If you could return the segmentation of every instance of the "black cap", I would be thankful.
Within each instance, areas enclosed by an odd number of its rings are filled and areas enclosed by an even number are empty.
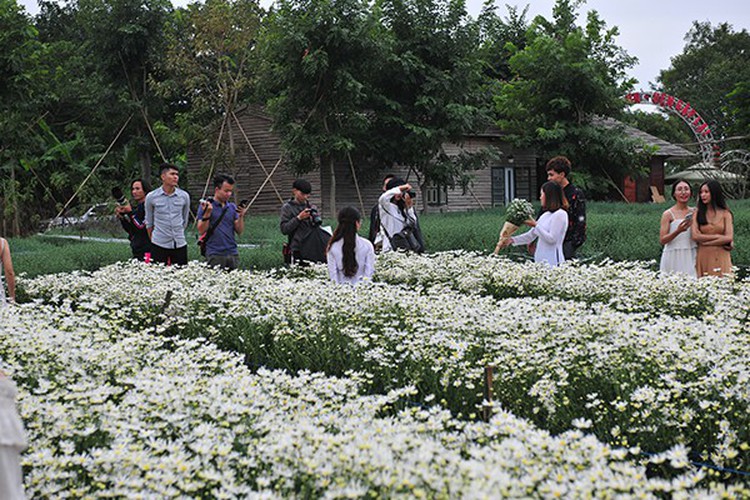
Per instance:
[[[294,181],[292,187],[298,190],[304,194],[310,194],[312,190],[312,186],[311,186],[310,182],[304,179],[298,179]]]
[[[386,185],[386,189],[388,190],[407,184],[405,183],[407,182],[400,178],[391,178]]]

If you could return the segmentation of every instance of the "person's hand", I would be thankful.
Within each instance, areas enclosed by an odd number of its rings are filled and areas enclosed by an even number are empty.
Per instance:
[[[240,207],[240,209],[238,213],[238,216],[243,219],[249,210],[249,206],[247,206],[243,208]]]
[[[204,200],[201,202],[201,206],[203,210],[203,217],[205,217],[209,216],[212,212],[213,208],[213,204],[208,200]]]
[[[532,242],[527,245],[527,250],[529,254],[534,255],[536,250],[536,242]]]
[[[311,216],[311,210],[310,208],[306,208],[296,216],[300,220],[306,220],[310,218]]]
[[[525,224],[531,227],[535,227],[537,225],[537,221],[536,221],[533,219],[529,219],[523,222]]]
[[[407,183],[399,187],[399,189],[403,192],[407,192],[412,190],[412,185]]]
[[[501,238],[496,245],[494,253],[496,254],[502,249],[507,247],[512,243],[511,238]]]
[[[689,219],[683,219],[677,227],[678,232],[683,232],[690,228],[691,224],[691,220]]]
[[[723,244],[723,248],[727,251],[731,251],[734,250],[734,243],[733,241],[724,245]]]

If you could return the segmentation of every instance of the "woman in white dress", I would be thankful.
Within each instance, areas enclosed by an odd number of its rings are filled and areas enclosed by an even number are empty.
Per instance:
[[[364,279],[372,277],[374,270],[375,254],[373,244],[367,239],[360,237],[357,233],[361,226],[361,215],[355,207],[346,207],[338,212],[338,224],[328,244],[327,251],[327,264],[331,280],[337,283],[355,285]]]
[[[692,196],[692,189],[688,182],[681,180],[672,185],[672,195],[676,203],[662,214],[660,228],[660,243],[664,246],[660,264],[660,272],[670,274],[682,274],[696,278],[696,267],[697,244],[691,237],[691,220],[695,209],[687,205]]]
[[[534,256],[536,262],[543,262],[553,268],[565,261],[562,246],[568,226],[567,201],[559,184],[552,182],[547,182],[541,187],[540,200],[545,211],[536,222],[532,219],[523,222],[532,229],[518,236],[508,238],[501,243],[500,247],[526,245],[538,239]]]
[[[8,290],[8,296],[11,302],[15,302],[15,277],[11,257],[9,246],[7,240],[0,238],[0,261],[4,274],[4,279],[7,284]],[[6,301],[5,288],[3,284],[2,276],[0,276],[0,307],[6,305]]]

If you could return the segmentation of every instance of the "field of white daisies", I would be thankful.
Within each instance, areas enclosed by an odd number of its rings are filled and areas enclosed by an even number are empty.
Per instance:
[[[421,256],[390,254],[379,258],[374,280],[355,289],[329,283],[324,269],[224,273],[195,263],[180,269],[126,262],[93,272],[51,275],[20,281],[20,305],[0,310],[0,360],[19,387],[19,408],[30,443],[23,457],[25,487],[30,498],[563,498],[746,498],[750,496],[750,282],[713,279],[695,281],[661,276],[638,263],[546,267],[469,253],[453,252]],[[485,388],[487,366],[492,368],[492,384]]]

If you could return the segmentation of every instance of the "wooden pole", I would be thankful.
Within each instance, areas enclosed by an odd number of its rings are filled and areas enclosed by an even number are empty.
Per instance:
[[[494,365],[486,365],[484,371],[484,380],[485,384],[484,391],[484,397],[485,401],[483,405],[483,418],[485,422],[488,422],[492,416],[492,412],[493,380]]]
[[[93,175],[110,151],[131,120],[133,116],[132,113],[125,123],[119,131],[116,136],[110,144],[105,152],[75,192],[62,208],[58,214],[56,218],[61,216],[66,210],[74,198],[76,197],[83,187]]]
[[[266,176],[268,176],[268,171],[264,165],[245,132],[236,114],[232,110],[232,115],[236,122],[240,131],[252,152],[256,160],[260,166]],[[280,202],[283,204],[284,200],[279,191],[272,180],[269,181],[276,194]]]

